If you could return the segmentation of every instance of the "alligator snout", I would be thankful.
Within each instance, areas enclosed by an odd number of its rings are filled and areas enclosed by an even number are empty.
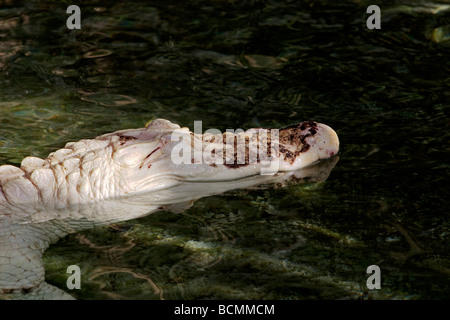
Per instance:
[[[281,167],[279,168],[283,171],[295,170],[310,165],[319,160],[330,158],[339,152],[339,140],[335,131],[327,125],[311,121],[306,121],[281,129],[279,135]]]

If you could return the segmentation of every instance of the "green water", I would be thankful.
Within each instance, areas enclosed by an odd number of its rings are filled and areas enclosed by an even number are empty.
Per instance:
[[[45,252],[46,282],[66,289],[66,266],[76,264],[82,269],[82,289],[68,292],[81,299],[450,299],[450,205],[448,188],[450,141],[450,2],[446,1],[211,1],[162,1],[132,2],[82,1],[82,30],[67,30],[67,3],[60,1],[0,1],[0,164],[20,164],[21,159],[31,155],[43,157],[67,143],[120,129],[144,126],[148,120],[161,117],[192,129],[194,120],[203,120],[203,128],[279,127],[303,120],[313,120],[328,124],[336,130],[341,140],[340,160],[325,183],[293,186],[280,189],[238,191],[199,200],[185,213],[156,212],[148,217],[68,236]],[[381,6],[381,30],[367,30],[365,9],[372,3]],[[381,268],[381,290],[366,289],[367,266],[375,264]]]

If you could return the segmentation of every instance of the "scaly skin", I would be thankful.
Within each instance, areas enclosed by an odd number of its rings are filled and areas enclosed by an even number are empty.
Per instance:
[[[45,283],[42,255],[50,244],[69,234],[97,226],[141,217],[158,210],[180,212],[188,208],[199,198],[239,188],[246,188],[263,184],[284,184],[291,180],[300,180],[307,177],[317,181],[324,181],[338,159],[323,165],[310,166],[319,160],[330,158],[338,152],[339,142],[336,133],[327,126],[313,122],[304,122],[280,130],[278,142],[275,131],[262,130],[255,134],[256,130],[233,134],[195,134],[166,120],[157,119],[145,128],[119,131],[92,139],[68,144],[45,159],[26,157],[19,168],[9,165],[0,166],[0,298],[63,299],[72,298],[66,292]],[[190,160],[180,164],[174,157],[181,151],[191,150]],[[251,157],[257,154],[258,148],[270,149],[270,164],[261,156]],[[235,153],[230,152],[223,146],[222,141],[233,141]]]

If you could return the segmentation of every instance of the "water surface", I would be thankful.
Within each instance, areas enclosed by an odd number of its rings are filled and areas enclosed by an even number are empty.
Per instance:
[[[199,200],[185,213],[158,212],[144,218],[68,236],[45,252],[46,281],[65,289],[67,265],[78,264],[82,271],[82,289],[69,292],[79,299],[446,299],[450,298],[449,213],[448,209],[450,70],[450,2],[446,1],[275,1],[136,1],[131,2],[83,1],[81,30],[67,30],[66,3],[58,1],[0,1],[0,164],[16,164],[29,155],[44,157],[66,143],[125,128],[142,127],[151,119],[162,117],[193,129],[194,120],[203,120],[203,129],[214,128],[282,127],[302,120],[313,120],[328,124],[337,131],[341,142],[340,160],[326,182],[278,189],[238,191]],[[382,30],[367,30],[365,10],[369,4],[379,4],[382,10]],[[382,290],[368,290],[366,268],[374,263],[382,269]]]

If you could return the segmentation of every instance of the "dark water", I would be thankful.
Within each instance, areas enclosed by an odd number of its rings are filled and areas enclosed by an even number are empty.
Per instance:
[[[327,181],[319,185],[295,186],[280,189],[240,191],[199,200],[192,208],[182,214],[159,212],[141,219],[73,235],[59,241],[45,253],[46,281],[65,289],[67,265],[78,264],[82,271],[82,289],[69,292],[79,299],[450,299],[450,207],[448,182],[450,145],[450,1],[441,1],[221,1],[163,1],[131,2],[83,1],[81,30],[67,30],[67,3],[56,1],[0,1],[0,164],[19,164],[22,158],[31,155],[43,157],[66,143],[120,129],[144,126],[148,120],[162,117],[192,129],[194,120],[203,120],[203,128],[279,127],[303,120],[315,120],[334,127],[341,140],[340,160]],[[368,30],[366,8],[373,3],[381,6],[382,30]],[[381,290],[368,290],[366,268],[374,263],[381,268]]]

